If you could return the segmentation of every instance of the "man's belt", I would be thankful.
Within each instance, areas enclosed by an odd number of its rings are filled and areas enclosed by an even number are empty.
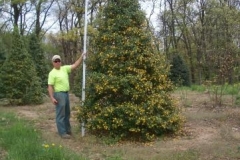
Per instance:
[[[58,91],[61,93],[68,93],[68,91]]]

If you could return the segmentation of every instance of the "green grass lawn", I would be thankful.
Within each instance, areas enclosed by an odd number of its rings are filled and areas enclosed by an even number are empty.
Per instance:
[[[41,134],[38,130],[34,129],[33,125],[28,121],[23,120],[16,117],[13,113],[7,112],[0,112],[0,159],[11,160],[82,160],[87,159],[68,150],[60,145],[55,144],[46,142],[41,138]]]

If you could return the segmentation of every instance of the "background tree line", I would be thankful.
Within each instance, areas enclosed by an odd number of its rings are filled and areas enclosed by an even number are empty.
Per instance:
[[[206,81],[211,81],[217,83],[217,84],[232,83],[238,82],[239,78],[239,14],[240,4],[238,0],[197,0],[199,1],[191,0],[167,0],[162,3],[162,10],[159,16],[159,23],[162,27],[162,29],[157,36],[163,40],[163,50],[169,60],[173,59],[176,55],[181,57],[188,66],[190,75],[190,82],[193,84],[202,84]]]

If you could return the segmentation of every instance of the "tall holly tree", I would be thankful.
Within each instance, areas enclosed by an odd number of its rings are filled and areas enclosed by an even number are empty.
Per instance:
[[[174,133],[180,130],[182,125],[183,119],[180,114],[180,112],[170,94],[173,89],[172,85],[168,77],[169,68],[164,59],[163,55],[154,52],[151,41],[151,37],[146,28],[145,15],[140,9],[139,0],[109,0],[107,5],[103,12],[102,18],[98,28],[99,33],[94,40],[95,53],[89,54],[87,61],[87,74],[86,99],[83,106],[79,110],[79,120],[84,121],[87,129],[92,133],[98,135],[110,136],[119,139],[144,140],[152,140],[157,136],[170,133]]]
[[[22,39],[19,33],[19,31],[17,27],[15,27],[13,32],[12,43],[12,47],[9,54],[4,62],[3,66],[1,67],[0,76],[1,88],[1,92],[4,96],[5,98],[9,99],[10,103],[13,104],[19,105],[30,104],[39,104],[43,102],[43,98],[42,96],[40,79],[37,76],[36,70],[33,62],[28,52],[27,51]]]
[[[36,67],[37,75],[41,80],[41,87],[43,91],[47,91],[47,89],[46,89],[48,85],[47,83],[47,79],[48,73],[50,70],[49,66],[46,61],[46,56],[45,58],[44,52],[42,47],[40,38],[35,34],[34,33],[30,35],[29,46],[29,53],[32,57],[35,67]]]

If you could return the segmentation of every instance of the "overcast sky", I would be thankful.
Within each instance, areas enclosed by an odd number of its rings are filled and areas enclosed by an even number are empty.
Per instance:
[[[149,20],[150,17],[150,20],[156,30],[158,30],[158,27],[156,22],[157,20],[157,14],[158,14],[160,9],[159,8],[160,4],[159,6],[159,0],[150,0],[148,1],[139,3],[141,4],[141,8],[146,12],[146,16]],[[152,4],[155,3],[151,1],[156,1],[155,4],[155,6]],[[152,15],[150,15],[151,13],[152,11]]]

